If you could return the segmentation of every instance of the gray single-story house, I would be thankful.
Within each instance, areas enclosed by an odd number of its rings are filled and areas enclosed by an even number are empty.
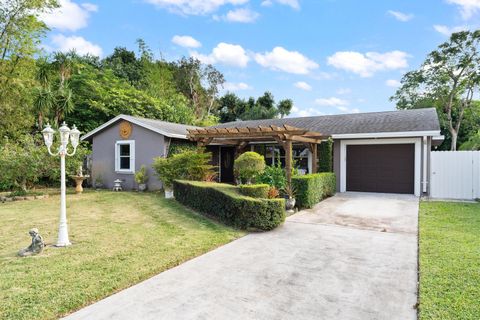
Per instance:
[[[218,125],[211,128],[249,128],[261,126],[281,126],[286,125],[328,135],[333,139],[333,157],[334,171],[337,177],[337,192],[352,191],[414,194],[418,196],[429,194],[430,168],[430,151],[432,146],[442,142],[438,117],[435,108],[422,109],[292,118],[244,121],[237,121]],[[169,144],[173,142],[187,142],[188,129],[198,129],[198,127],[177,124],[123,115],[119,115],[81,138],[92,142],[92,176],[97,177],[101,174],[106,187],[111,187],[115,179],[119,178],[125,181],[124,185],[127,189],[135,187],[132,174],[143,164],[150,166],[154,157],[167,155]],[[218,168],[218,177],[220,182],[233,182],[233,160],[236,155],[236,147],[229,145],[211,144],[206,148],[213,153],[212,161]],[[259,143],[251,143],[244,149],[259,152],[265,156],[267,164],[274,164],[277,160],[284,164],[285,154],[282,148],[273,140]],[[292,156],[298,168],[303,172],[312,172],[312,167],[316,162],[312,157],[312,153],[303,143],[294,143]],[[150,168],[150,189],[161,188],[161,183],[154,177]]]

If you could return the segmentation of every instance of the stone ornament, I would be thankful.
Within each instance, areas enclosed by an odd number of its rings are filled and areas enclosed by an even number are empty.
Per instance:
[[[132,126],[129,122],[125,121],[122,121],[119,126],[119,131],[120,137],[124,139],[128,139],[130,136],[132,132]]]
[[[23,257],[30,256],[38,254],[42,252],[45,246],[45,244],[37,228],[34,228],[30,229],[29,234],[32,237],[32,241],[29,247],[22,249],[18,252],[18,256]]]

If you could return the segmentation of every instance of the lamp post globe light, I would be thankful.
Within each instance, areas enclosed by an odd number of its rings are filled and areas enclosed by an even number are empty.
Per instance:
[[[55,156],[60,156],[61,172],[61,187],[60,210],[60,216],[58,237],[56,245],[58,247],[63,247],[71,245],[69,240],[68,231],[66,211],[66,184],[65,161],[65,157],[74,155],[79,142],[80,131],[74,125],[72,129],[68,128],[65,121],[59,129],[60,136],[60,145],[55,153],[51,151],[55,132],[48,123],[42,132],[44,139],[44,141],[50,155]],[[69,139],[74,151],[71,153],[68,152],[68,147]]]

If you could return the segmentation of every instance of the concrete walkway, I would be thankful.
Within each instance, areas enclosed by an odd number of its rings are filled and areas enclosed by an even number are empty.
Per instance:
[[[354,193],[348,193],[335,196],[320,203],[314,208],[289,217],[283,226],[271,232],[251,234],[165,272],[70,315],[65,319],[144,319],[370,319],[416,319],[416,311],[413,307],[417,300],[417,229],[418,199],[412,196]]]

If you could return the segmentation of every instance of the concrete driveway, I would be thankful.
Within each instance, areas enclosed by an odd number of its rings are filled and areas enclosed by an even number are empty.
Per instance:
[[[283,226],[271,232],[251,234],[176,267],[70,315],[67,319],[301,319],[416,319],[417,283],[417,228],[418,198],[410,196],[358,193],[347,193],[337,195],[322,202],[314,208],[289,217]]]

